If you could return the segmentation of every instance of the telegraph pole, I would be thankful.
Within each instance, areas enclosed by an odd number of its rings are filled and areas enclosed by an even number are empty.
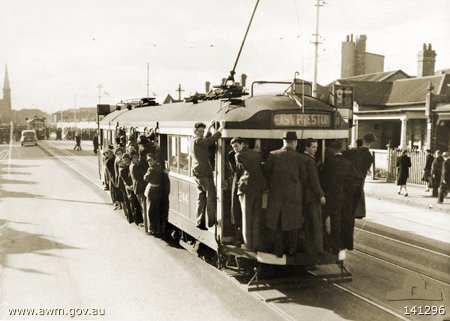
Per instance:
[[[184,92],[184,91],[181,86],[181,85],[180,83],[177,90],[176,90],[178,93],[178,100],[181,101],[181,93]]]
[[[314,38],[314,42],[313,43],[315,47],[314,62],[314,68],[313,89],[313,97],[317,97],[317,83],[318,63],[318,56],[319,58],[318,50],[319,44],[322,44],[319,41],[320,36],[319,35],[319,13],[320,7],[321,7],[326,3],[322,0],[316,0],[316,19],[315,34],[313,34]]]
[[[98,104],[101,104],[101,90],[103,87],[102,83],[101,85],[100,83],[97,87],[99,91],[98,94]]]
[[[149,98],[149,63],[147,63],[147,98]]]

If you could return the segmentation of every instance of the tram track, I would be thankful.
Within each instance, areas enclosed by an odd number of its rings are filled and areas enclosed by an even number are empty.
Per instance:
[[[411,320],[403,315],[397,310],[390,308],[381,298],[374,298],[360,291],[353,289],[349,286],[328,280],[318,275],[315,275],[314,271],[309,271],[310,274],[330,285],[336,289],[368,304],[375,308],[380,310],[399,320]],[[44,151],[47,155],[54,157],[68,168],[80,175],[92,183],[98,188],[102,189],[97,180],[94,180],[75,166],[77,162],[85,165],[91,170],[95,170],[94,165],[89,161],[79,158],[68,160],[64,159],[64,156],[58,155],[58,152],[67,156],[78,156],[67,151],[57,147],[39,145],[39,148]],[[378,261],[383,264],[391,266],[413,274],[425,276],[426,278],[442,285],[448,286],[448,283],[410,267],[406,267],[402,265],[371,253],[365,249],[361,249],[359,244],[355,241],[355,248],[352,255],[365,256]],[[446,259],[450,258],[447,254],[428,248],[396,239],[392,237],[370,231],[359,227],[355,227],[355,231],[361,232],[376,238],[380,238],[398,244],[398,246],[406,247],[416,251],[420,251]],[[281,304],[281,306],[274,301],[266,301],[260,291],[255,291],[251,294],[260,300],[265,301],[268,306],[279,315],[288,320],[295,320],[297,316],[290,314]],[[272,280],[277,282],[277,279]]]

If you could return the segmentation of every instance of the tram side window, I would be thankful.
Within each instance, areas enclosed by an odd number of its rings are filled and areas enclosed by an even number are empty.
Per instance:
[[[169,135],[168,140],[169,144],[168,149],[168,156],[169,166],[170,170],[175,172],[176,174],[178,171],[178,166],[177,147],[177,137],[174,135]]]
[[[179,164],[180,172],[181,174],[189,176],[190,172],[190,164],[189,143],[189,138],[186,136],[180,136],[179,139],[179,148],[180,146],[179,155]]]

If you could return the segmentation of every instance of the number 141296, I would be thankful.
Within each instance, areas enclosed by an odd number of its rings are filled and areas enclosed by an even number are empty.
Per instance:
[[[445,308],[445,306],[430,305],[427,305],[423,306],[404,306],[404,315],[443,315],[446,313]]]

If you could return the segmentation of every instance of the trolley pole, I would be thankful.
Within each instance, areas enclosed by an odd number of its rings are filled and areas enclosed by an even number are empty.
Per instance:
[[[319,35],[319,13],[320,7],[324,5],[324,1],[322,0],[316,0],[316,19],[315,34],[313,34],[314,38],[314,42],[313,43],[315,47],[314,62],[314,68],[313,89],[313,97],[317,97],[317,82],[318,64],[318,60],[319,56],[318,51],[319,44],[321,44],[319,41],[320,36]]]

